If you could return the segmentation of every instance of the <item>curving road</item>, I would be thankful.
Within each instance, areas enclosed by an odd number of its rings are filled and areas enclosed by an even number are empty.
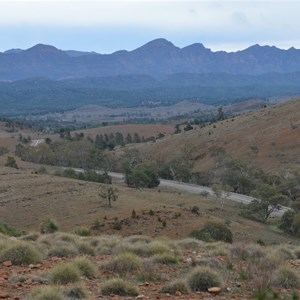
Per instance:
[[[200,194],[201,193],[206,192],[211,195],[215,195],[211,188],[203,186],[192,184],[186,183],[170,180],[160,179],[160,186],[170,187],[171,188],[196,194]],[[225,202],[227,199],[230,200],[241,203],[246,204],[248,204],[256,198],[253,198],[253,197],[245,195],[234,193],[228,193],[224,198]],[[289,207],[284,206],[280,206],[280,210],[277,211],[272,213],[272,215],[277,216],[282,216],[286,211],[290,209]],[[112,177],[120,180],[124,180],[124,174],[120,173],[112,172],[108,172],[108,174]],[[75,168],[74,170],[77,172],[84,172],[84,170],[83,169]],[[101,171],[95,171],[98,173],[104,173]]]

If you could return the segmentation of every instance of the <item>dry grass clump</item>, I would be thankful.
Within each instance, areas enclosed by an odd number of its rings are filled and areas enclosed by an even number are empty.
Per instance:
[[[88,292],[86,288],[85,288],[81,285],[77,285],[75,286],[69,287],[68,289],[64,291],[64,293],[68,298],[69,299],[87,299],[88,297]]]
[[[42,254],[31,243],[23,241],[13,240],[7,240],[6,243],[2,242],[0,246],[0,262],[7,261],[5,260],[9,260],[15,265],[24,265],[35,264],[41,262],[42,258]]]
[[[51,246],[48,253],[48,256],[67,257],[67,258],[74,257],[80,254],[77,248],[74,244],[67,242],[61,241],[57,241],[59,242],[54,242]]]
[[[297,258],[295,259],[300,259],[300,247],[296,247],[298,248],[294,249],[293,254],[294,252],[294,256]]]
[[[96,268],[92,262],[88,259],[84,257],[78,257],[73,261],[73,265],[74,265],[79,269],[80,273],[82,276],[86,276],[88,278],[95,278],[96,276]]]
[[[300,287],[300,281],[298,276],[294,271],[294,270],[287,266],[281,266],[280,268],[276,270],[274,274],[272,279],[272,283],[276,286],[283,288],[289,289],[294,288],[296,289]]]
[[[81,241],[76,241],[76,243],[75,244],[79,253],[80,254],[85,255],[89,255],[94,256],[96,253],[95,248],[92,246],[87,241],[79,240]]]
[[[153,259],[154,262],[168,265],[171,264],[177,264],[178,262],[178,258],[175,254],[166,252],[168,253],[163,253],[154,255],[152,259]]]
[[[21,240],[28,241],[37,241],[39,239],[40,235],[41,234],[37,233],[33,232],[34,233],[30,233],[20,237],[19,239]]]
[[[121,253],[117,255],[116,255],[113,259],[102,266],[105,269],[114,272],[122,274],[124,274],[140,270],[143,266],[143,262],[141,258],[134,254],[130,253]]]
[[[204,247],[205,243],[205,242],[198,240],[194,238],[185,238],[187,239],[179,240],[174,242],[175,247],[179,247],[180,249],[189,250],[199,250]]]
[[[204,248],[205,252],[204,252],[206,256],[228,256],[229,254],[229,244],[224,242],[214,242],[212,243],[208,243],[204,244]]]
[[[38,287],[33,289],[29,295],[28,294],[27,300],[67,300],[67,299],[63,294],[63,293],[59,287],[53,286],[45,286],[41,287]]]
[[[101,291],[102,294],[106,296],[113,295],[126,296],[130,296],[134,297],[138,295],[139,294],[137,289],[128,282],[124,280],[119,278],[115,278],[107,281],[103,284]]]
[[[289,251],[288,247],[281,246],[271,251],[271,257],[272,257],[280,262],[285,262],[283,261],[295,259],[294,253],[290,250]]]
[[[144,243],[150,243],[152,240],[152,238],[144,235],[134,235],[124,238],[124,243],[134,244],[135,243],[139,242]]]
[[[178,279],[180,280],[177,280],[169,282],[162,287],[160,291],[162,293],[166,293],[170,294],[175,295],[176,292],[180,292],[183,294],[188,294],[189,292],[189,288],[186,282],[187,281],[182,280]]]
[[[251,245],[239,244],[235,244],[237,245],[233,245],[230,249],[230,254],[232,258],[236,258],[241,260],[254,259],[258,259],[266,256],[266,251],[261,246],[257,245]]]
[[[196,265],[204,267],[208,267],[214,269],[219,270],[223,268],[222,263],[215,257],[204,257],[206,258],[195,259],[193,262],[194,265]]]
[[[117,245],[121,244],[122,241],[120,237],[118,236],[112,236],[102,235],[104,236],[96,237],[98,238],[93,237],[90,242],[91,246],[94,247],[95,247],[95,251],[96,255],[108,255],[112,254],[113,251]]]
[[[61,264],[56,266],[51,270],[49,275],[50,281],[54,284],[63,284],[74,283],[80,280],[80,271],[77,266],[71,263],[64,263],[66,264]]]
[[[192,272],[188,278],[188,284],[192,291],[207,291],[209,288],[214,287],[220,287],[221,285],[221,279],[218,273],[210,268],[208,267],[198,267]]]
[[[130,245],[129,244],[126,248],[128,252],[132,252],[139,256],[146,257],[152,256],[158,254],[166,253],[171,251],[169,247],[166,243],[167,242],[155,240],[147,244],[138,242],[134,244]]]

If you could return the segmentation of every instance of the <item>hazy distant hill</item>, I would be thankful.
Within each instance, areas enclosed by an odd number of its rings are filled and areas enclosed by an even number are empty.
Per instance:
[[[0,54],[0,80],[17,80],[31,77],[66,78],[94,77],[143,74],[155,77],[180,73],[222,73],[255,75],[273,72],[282,73],[300,72],[300,50],[293,48],[286,50],[279,49],[275,47],[254,45],[244,50],[230,53],[223,51],[212,52],[201,44],[193,44],[181,49],[164,39],[156,39],[132,51],[120,51],[107,55],[97,54],[93,52],[63,51],[51,46],[39,44],[27,50],[13,49]]]
[[[86,105],[93,104],[114,107],[133,107],[146,104],[169,105],[185,100],[210,104],[221,105],[253,98],[259,98],[268,99],[272,97],[282,97],[289,98],[295,95],[300,95],[300,50],[293,49],[283,50],[273,47],[256,45],[242,51],[228,53],[223,51],[213,52],[200,44],[194,44],[181,49],[164,39],[157,39],[146,44],[139,48],[132,51],[118,51],[109,55],[103,55],[92,52],[85,52],[68,50],[64,51],[51,46],[39,44],[27,50],[13,49],[0,53],[0,117],[18,114],[31,114],[76,108]]]

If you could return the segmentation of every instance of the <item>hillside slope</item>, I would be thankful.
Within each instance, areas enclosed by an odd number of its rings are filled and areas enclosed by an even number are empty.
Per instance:
[[[213,164],[213,160],[210,148],[216,146],[224,148],[226,152],[237,158],[240,158],[262,168],[267,171],[276,171],[287,168],[300,168],[300,100],[295,100],[284,104],[268,107],[255,112],[244,114],[237,117],[209,125],[203,128],[194,128],[194,130],[177,134],[153,144],[147,146],[144,150],[154,157],[165,160],[171,159],[178,155],[188,146],[192,148],[192,156],[195,163],[195,171],[208,170]]]

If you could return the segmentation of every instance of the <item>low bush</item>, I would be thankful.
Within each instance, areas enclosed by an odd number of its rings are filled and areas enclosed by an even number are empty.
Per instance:
[[[79,270],[82,276],[86,276],[88,278],[95,278],[96,276],[96,268],[92,262],[88,259],[83,257],[79,257],[74,260],[73,263]]]
[[[85,227],[82,227],[78,229],[74,232],[78,235],[81,236],[90,236],[91,234],[91,233],[90,229]]]
[[[11,236],[18,237],[24,234],[25,233],[13,227],[9,226],[5,224],[1,224],[0,222],[0,233],[1,233],[5,235]]]
[[[50,281],[55,284],[63,284],[74,283],[80,280],[80,271],[76,265],[70,263],[66,263],[64,264],[58,265],[53,268],[50,272],[49,277],[50,277]]]
[[[162,293],[167,293],[173,295],[175,295],[176,292],[179,292],[183,294],[188,294],[189,292],[189,288],[186,282],[187,281],[181,280],[176,280],[168,283],[163,286],[160,291]]]
[[[67,299],[63,294],[60,288],[55,286],[44,286],[42,287],[38,287],[33,289],[29,295],[28,294],[27,300],[67,300]]]
[[[43,234],[52,233],[56,232],[59,228],[59,227],[58,223],[53,219],[49,218],[48,219],[41,223],[40,228],[40,232]]]
[[[27,242],[23,241],[9,241],[1,246],[0,249],[0,262],[6,261],[9,260],[15,265],[26,265],[39,263],[41,261],[42,257],[41,253],[34,246]]]
[[[199,267],[194,270],[188,278],[188,284],[192,291],[207,291],[209,288],[214,287],[220,287],[221,285],[221,280],[217,272],[213,271],[211,268],[205,267]]]
[[[296,289],[300,287],[300,283],[298,275],[291,268],[286,266],[283,266],[276,270],[272,279],[272,283],[276,286],[283,288],[289,289],[294,288]]]
[[[128,282],[122,279],[116,278],[117,279],[112,279],[105,282],[102,287],[101,291],[103,295],[109,296],[110,295],[129,296],[135,297],[139,294],[137,289]]]
[[[231,230],[224,224],[213,222],[209,222],[204,225],[204,227],[198,230],[194,230],[190,233],[190,237],[192,237],[206,242],[219,241],[223,241],[228,243],[232,243],[233,237]]]

